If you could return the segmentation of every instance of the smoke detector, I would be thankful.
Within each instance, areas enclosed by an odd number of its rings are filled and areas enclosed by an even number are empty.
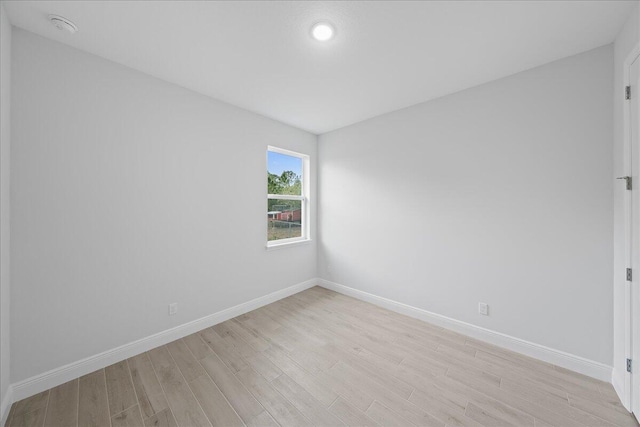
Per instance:
[[[71,34],[75,34],[78,30],[77,26],[71,21],[61,16],[57,15],[49,15],[48,18],[53,25],[60,31],[65,31]]]

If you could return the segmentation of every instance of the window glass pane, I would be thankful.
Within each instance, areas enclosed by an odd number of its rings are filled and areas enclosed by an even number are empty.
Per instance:
[[[286,200],[268,199],[267,214],[268,236],[268,241],[300,237],[302,236],[302,202],[298,200]]]
[[[267,178],[268,188],[268,194],[277,194],[302,195],[302,160],[301,158],[278,153],[276,152],[268,151],[268,174]]]

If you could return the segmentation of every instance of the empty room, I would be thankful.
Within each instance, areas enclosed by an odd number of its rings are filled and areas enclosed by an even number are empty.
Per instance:
[[[0,427],[221,426],[640,427],[640,4],[639,0],[299,1],[84,0],[60,1],[0,0]]]

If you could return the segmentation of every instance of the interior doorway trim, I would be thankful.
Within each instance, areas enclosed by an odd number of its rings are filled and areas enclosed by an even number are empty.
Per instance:
[[[623,105],[623,172],[625,176],[639,175],[633,170],[632,153],[630,103],[625,101]],[[632,359],[632,301],[631,288],[632,282],[624,280],[624,341],[625,355],[626,359]],[[629,237],[632,230],[632,214],[631,210],[632,204],[632,191],[624,191],[624,234],[625,238],[624,247],[624,262],[627,267],[632,266],[632,241]],[[622,403],[627,410],[631,412],[631,373],[624,370],[623,375],[624,380],[621,384],[614,369],[612,381]],[[630,85],[630,68],[632,64],[640,54],[640,42],[628,53],[623,66],[623,86],[615,89],[614,95],[616,102],[624,97],[626,87]],[[640,164],[635,166],[640,170]],[[636,257],[640,255],[635,253]]]

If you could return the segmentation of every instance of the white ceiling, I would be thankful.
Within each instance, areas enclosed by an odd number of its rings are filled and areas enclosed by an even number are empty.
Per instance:
[[[288,2],[120,1],[22,1],[3,2],[14,25],[199,92],[317,134],[333,130],[378,115],[445,95],[612,42],[637,1],[510,1],[338,2],[310,1]],[[338,31],[333,41],[322,44],[310,38],[311,25],[320,20],[329,20]],[[75,21],[80,31],[73,36],[56,30],[47,20],[47,14],[58,14]]]

